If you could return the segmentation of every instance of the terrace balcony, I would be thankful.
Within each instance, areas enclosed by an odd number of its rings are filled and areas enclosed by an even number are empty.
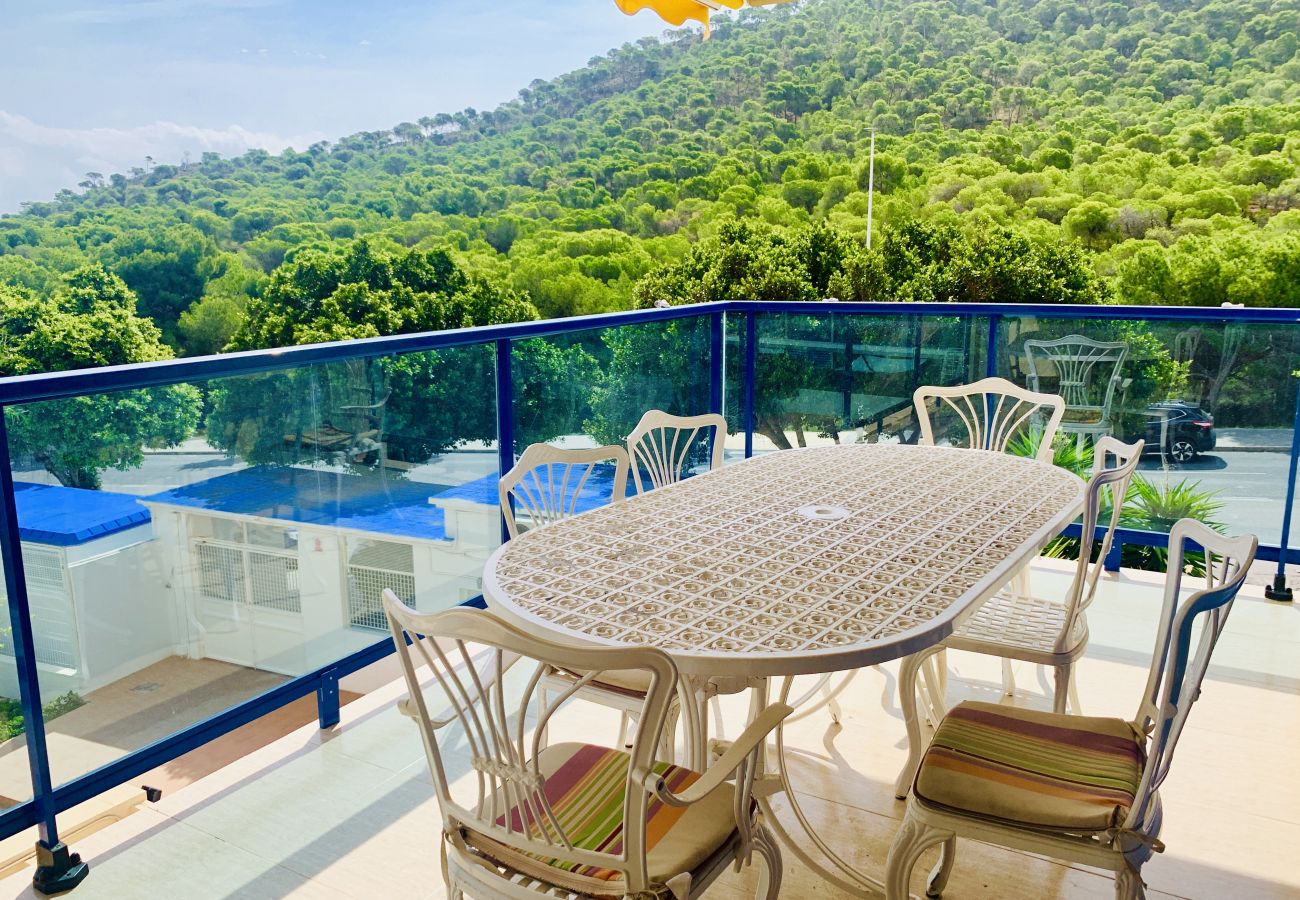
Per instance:
[[[0,746],[2,897],[31,893],[33,842],[65,843],[93,865],[77,896],[340,897],[396,893],[443,897],[437,858],[438,817],[416,729],[392,707],[402,689],[375,599],[388,586],[426,611],[479,601],[482,563],[503,538],[494,483],[526,443],[546,439],[587,446],[626,433],[644,408],[727,414],[727,460],[821,442],[916,440],[910,393],[919,384],[955,384],[992,374],[1027,382],[1025,340],[1079,335],[1128,341],[1127,368],[1114,379],[1114,432],[1150,427],[1149,407],[1171,362],[1188,370],[1185,399],[1202,400],[1213,377],[1238,378],[1234,428],[1218,427],[1218,446],[1183,464],[1158,451],[1142,463],[1142,476],[1159,488],[1190,478],[1220,492],[1219,522],[1261,536],[1259,562],[1233,613],[1165,790],[1167,850],[1144,868],[1152,897],[1284,897],[1300,891],[1286,851],[1300,836],[1300,779],[1287,775],[1299,729],[1300,625],[1294,606],[1266,598],[1300,557],[1290,546],[1288,511],[1294,507],[1295,378],[1260,385],[1254,406],[1226,348],[1265,341],[1280,373],[1300,368],[1300,316],[1293,311],[1106,308],[1001,307],[823,304],[715,304],[0,381],[0,539],[12,636],[0,656],[0,692],[20,704],[28,729]],[[796,788],[837,847],[868,867],[881,864],[902,809],[891,788],[906,751],[893,664],[863,672],[846,693],[840,727],[822,712],[791,726]],[[207,433],[168,452],[147,452],[141,469],[105,475],[105,490],[91,499],[56,486],[16,444],[16,423],[78,397],[115,397],[184,382],[208,398]],[[1092,638],[1078,681],[1087,714],[1131,716],[1146,677],[1159,603],[1159,574],[1117,565],[1148,560],[1164,541],[1158,516],[1128,520],[1090,618]],[[1111,894],[1103,874],[1027,855],[964,843],[947,897],[1099,897]],[[997,661],[953,654],[953,698],[999,695]],[[840,896],[788,850],[784,896]],[[579,704],[552,733],[615,733],[616,716]],[[1015,703],[1046,706],[1047,677],[1020,665]],[[1064,593],[1064,564],[1042,558],[1034,584]],[[717,897],[743,896],[753,885],[733,874],[712,890]],[[735,734],[744,709],[727,704],[724,731]],[[163,792],[151,803],[141,784]]]

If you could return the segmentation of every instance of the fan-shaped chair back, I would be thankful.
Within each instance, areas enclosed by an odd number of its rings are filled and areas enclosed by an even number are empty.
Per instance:
[[[701,446],[708,454],[710,471],[722,465],[727,426],[725,418],[718,414],[681,417],[658,410],[651,410],[646,412],[628,437],[627,443],[634,479],[638,493],[646,489],[642,477],[643,470],[653,489],[679,481],[690,472],[690,464],[701,452]]]
[[[520,519],[526,519],[530,527],[537,527],[572,516],[586,505],[595,505],[595,488],[610,479],[610,502],[619,502],[625,498],[629,463],[626,451],[617,445],[575,450],[560,449],[546,443],[536,443],[527,447],[514,467],[501,478],[499,484],[499,502],[510,536],[518,537]]]
[[[917,389],[913,399],[921,430],[920,445],[935,445],[935,434],[930,403],[935,402],[937,415],[955,416],[959,432],[948,437],[969,448],[1003,452],[1014,437],[1031,434],[1044,412],[1048,413],[1047,422],[1042,426],[1036,458],[1047,463],[1053,459],[1053,442],[1065,410],[1065,403],[1061,396],[1030,391],[1002,378],[986,378],[969,384],[950,387],[924,386]]]

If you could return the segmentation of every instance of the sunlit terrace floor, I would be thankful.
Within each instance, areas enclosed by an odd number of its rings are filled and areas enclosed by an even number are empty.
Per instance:
[[[87,898],[443,897],[436,852],[437,813],[415,728],[392,707],[400,686],[389,682],[344,708],[342,727],[328,733],[306,726],[104,829],[68,839],[92,864],[92,874],[73,896]],[[1295,850],[1300,844],[1300,609],[1263,600],[1259,587],[1249,587],[1237,604],[1165,788],[1167,850],[1144,869],[1150,897],[1252,898],[1300,896]],[[903,806],[892,797],[891,782],[903,759],[904,733],[894,694],[894,666],[864,672],[846,694],[843,725],[834,729],[823,712],[792,726],[796,777],[805,807],[850,859],[881,864]],[[1126,572],[1105,581],[1093,610],[1091,651],[1080,667],[1080,692],[1087,713],[1131,716],[1144,681],[1159,600],[1154,577]],[[1100,873],[1018,853],[963,842],[947,896],[955,898],[1068,898],[1112,896],[1109,880]],[[952,695],[997,697],[998,664],[991,660],[952,653]],[[787,851],[783,897],[847,897],[822,883]],[[615,732],[612,718],[584,705],[553,730],[553,739]],[[1044,705],[1048,680],[1031,666],[1019,667],[1017,704]],[[722,899],[752,896],[752,875],[729,875],[708,894]],[[0,882],[0,898],[31,896],[29,870]],[[1046,591],[1062,586],[1062,573],[1044,563],[1035,574],[1035,588]],[[727,730],[734,735],[741,706],[727,710]],[[913,890],[930,862],[923,859]]]

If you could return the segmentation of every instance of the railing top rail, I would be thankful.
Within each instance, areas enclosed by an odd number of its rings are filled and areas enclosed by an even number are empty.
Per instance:
[[[1300,308],[1154,306],[1144,305],[954,303],[942,302],[861,302],[827,301],[808,302],[794,301],[730,301],[725,304],[729,312],[807,313],[811,311],[856,314],[943,316],[975,316],[1032,317],[1054,319],[1142,320],[1221,322],[1245,324],[1300,324]]]
[[[892,316],[1033,316],[1041,318],[1183,321],[1252,324],[1300,324],[1300,308],[1191,307],[875,302],[726,301],[717,302],[344,341],[88,369],[83,369],[0,378],[0,407],[28,402],[289,369],[302,366],[491,343],[500,340],[519,340],[596,329],[704,316],[721,312],[823,314],[827,313]]]
[[[350,340],[141,363],[0,378],[0,407],[22,403],[291,369],[309,365],[487,344],[503,339],[518,340],[618,326],[697,317],[725,311],[726,303],[701,304],[611,313]]]

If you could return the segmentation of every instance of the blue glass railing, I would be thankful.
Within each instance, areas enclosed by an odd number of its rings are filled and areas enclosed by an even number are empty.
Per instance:
[[[0,837],[35,828],[41,845],[58,848],[60,815],[313,691],[322,728],[339,721],[340,681],[392,651],[374,603],[379,587],[391,587],[426,609],[476,602],[482,562],[504,535],[494,481],[533,440],[606,443],[621,439],[647,408],[728,416],[728,459],[823,441],[916,440],[911,394],[921,384],[957,384],[994,374],[1069,397],[1066,429],[1086,448],[1089,422],[1125,438],[1144,437],[1155,451],[1142,465],[1148,494],[1136,502],[1111,561],[1164,546],[1168,518],[1189,502],[1229,529],[1259,532],[1264,560],[1300,562],[1300,551],[1289,549],[1297,451],[1300,309],[730,302],[489,327],[0,379],[0,547],[9,620],[0,645],[0,692],[21,715],[23,731],[0,755],[0,793],[17,794],[15,771],[31,784],[0,811]],[[124,695],[134,737],[85,731],[83,702],[102,719]],[[214,684],[201,705],[169,693],[168,665]],[[1070,360],[1097,344],[1123,359],[1094,360],[1080,377]],[[99,479],[93,500],[78,487]]]

